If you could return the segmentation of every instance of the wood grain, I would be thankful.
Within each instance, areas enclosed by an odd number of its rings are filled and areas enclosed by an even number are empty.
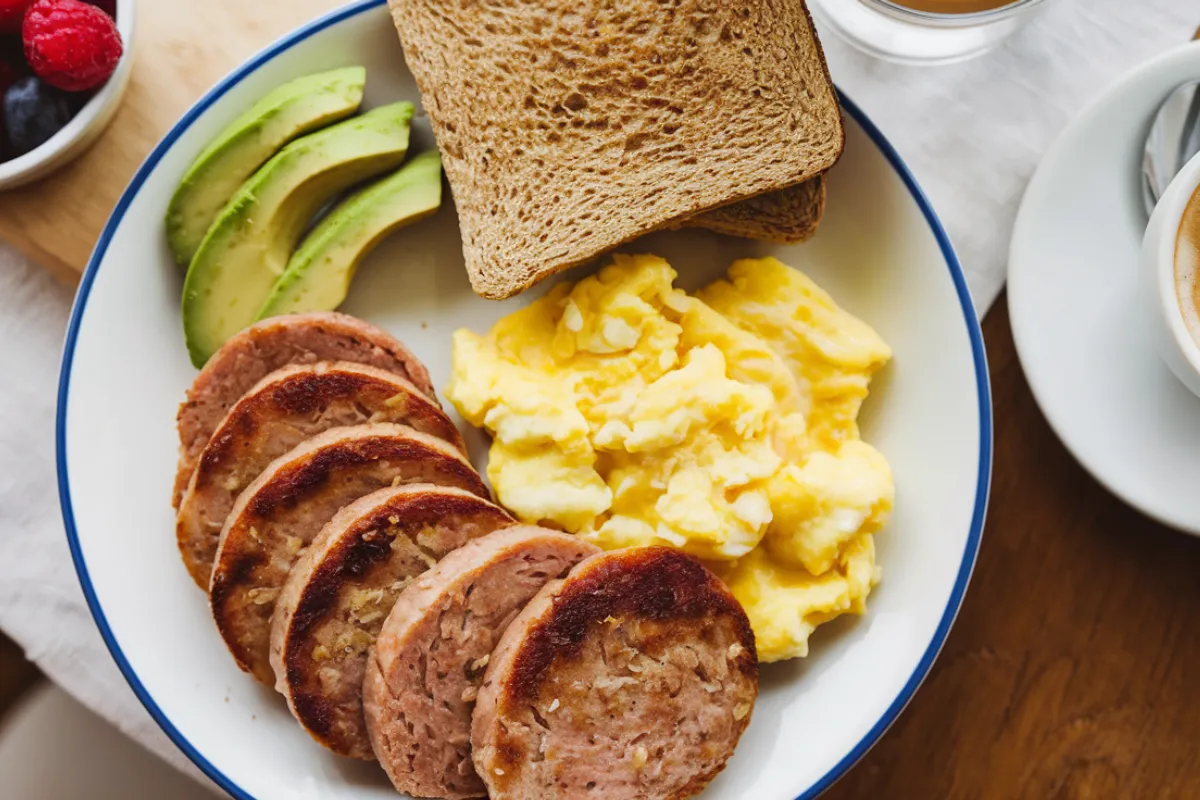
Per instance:
[[[288,0],[284,2],[257,2],[242,0],[149,0],[139,3],[132,78],[126,96],[112,124],[89,152],[57,173],[34,185],[0,194],[0,236],[64,282],[75,284],[119,195],[149,151],[177,119],[220,78],[270,42],[299,25],[342,4],[339,0]]]
[[[1121,504],[1090,478],[1058,442],[1036,406],[1017,361],[1005,301],[1001,301],[984,323],[995,403],[995,465],[989,516],[973,581],[958,620],[934,669],[904,715],[863,762],[826,795],[827,800],[870,798],[958,798],[1008,800],[1013,798],[1180,799],[1200,796],[1200,540],[1159,526]]]

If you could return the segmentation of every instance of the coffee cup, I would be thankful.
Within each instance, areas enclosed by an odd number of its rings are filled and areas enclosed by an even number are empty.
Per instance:
[[[1157,349],[1169,368],[1190,391],[1200,396],[1200,154],[1190,160],[1170,184],[1155,208],[1144,236],[1141,258],[1140,290],[1142,304],[1149,310],[1148,319]]]

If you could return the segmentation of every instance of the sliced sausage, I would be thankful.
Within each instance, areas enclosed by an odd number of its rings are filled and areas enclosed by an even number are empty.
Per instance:
[[[183,560],[193,578],[201,586],[207,588],[220,531],[238,495],[274,460],[306,439],[331,428],[375,422],[401,422],[465,450],[460,434],[442,409],[406,379],[392,372],[350,362],[320,362],[310,365],[291,365],[272,372],[240,398],[218,424],[195,468],[177,515],[177,538]]]
[[[216,624],[239,665],[268,687],[275,679],[269,661],[270,620],[276,599],[290,569],[305,548],[339,509],[380,488],[408,483],[431,483],[458,487],[487,499],[488,493],[480,477],[457,449],[441,440],[401,425],[378,423],[330,430],[312,438],[277,459],[239,496],[222,530],[210,585],[210,599]]]
[[[253,386],[270,373],[286,365],[333,361],[346,361],[366,364],[400,374],[436,403],[436,396],[426,368],[404,345],[380,328],[345,314],[330,312],[278,316],[259,322],[234,336],[215,353],[196,378],[178,412],[177,421],[181,444],[172,505],[177,508],[199,457],[213,432],[230,407]]]
[[[271,660],[278,690],[285,695],[294,716],[317,741],[337,753],[354,758],[374,759],[363,716],[362,687],[369,646],[375,641],[400,591],[450,552],[479,537],[516,523],[499,507],[466,491],[424,483],[383,489],[359,499],[336,514],[292,569],[275,606],[271,634]]]
[[[373,749],[397,789],[415,795],[454,799],[481,796],[486,790],[473,768],[470,755],[470,719],[475,693],[496,641],[514,617],[545,583],[566,574],[573,565],[597,551],[594,546],[562,533],[524,526],[506,529],[471,542],[445,557],[439,564],[403,591],[390,613],[369,660],[362,696]]]
[[[475,765],[493,800],[532,800],[545,797],[657,800],[689,797],[701,791],[724,766],[747,725],[757,693],[757,662],[754,638],[744,610],[716,577],[691,557],[663,547],[626,549],[595,556],[578,565],[565,580],[547,585],[508,628],[491,658],[473,716],[472,739]]]

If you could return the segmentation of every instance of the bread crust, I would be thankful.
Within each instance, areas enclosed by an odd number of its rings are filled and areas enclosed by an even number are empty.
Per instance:
[[[725,235],[784,244],[797,244],[808,240],[816,233],[823,215],[826,202],[826,178],[824,174],[784,190],[773,192],[710,211],[679,224],[679,227],[697,227]]]

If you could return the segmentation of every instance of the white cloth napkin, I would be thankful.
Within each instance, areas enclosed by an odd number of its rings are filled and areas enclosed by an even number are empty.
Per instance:
[[[888,135],[924,187],[958,247],[978,309],[987,310],[1003,285],[1010,232],[1019,198],[1040,157],[1062,126],[1118,75],[1151,56],[1186,41],[1200,22],[1200,7],[1174,0],[1047,0],[1046,14],[999,50],[966,64],[935,68],[898,67],[862,56],[827,32],[823,38],[835,81]],[[196,774],[143,710],[108,656],[84,603],[69,556],[59,510],[53,448],[53,424],[60,348],[71,295],[7,247],[0,246],[0,493],[0,627],[24,647],[27,654],[54,681],[137,740],[175,764]]]

